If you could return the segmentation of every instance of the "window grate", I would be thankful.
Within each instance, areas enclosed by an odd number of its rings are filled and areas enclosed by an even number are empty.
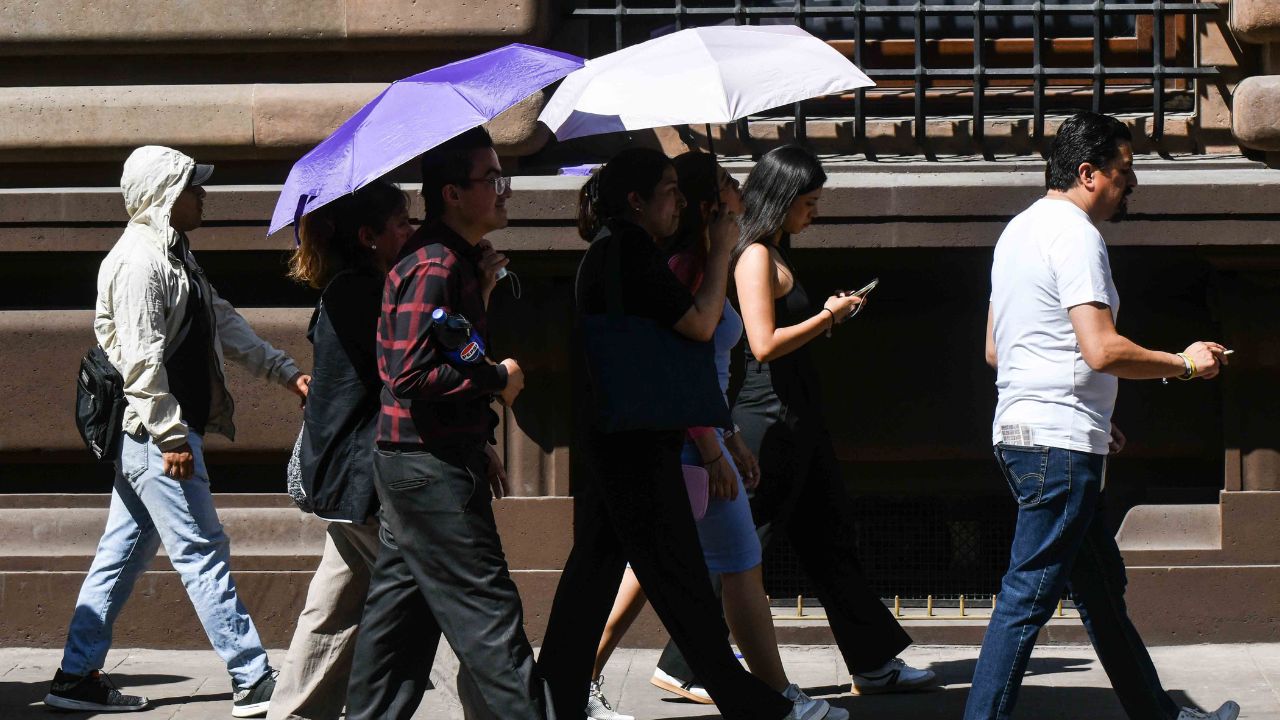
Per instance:
[[[1129,98],[1150,93],[1148,137],[1157,144],[1163,139],[1171,84],[1187,97],[1179,111],[1193,101],[1195,80],[1218,76],[1217,68],[1198,66],[1193,16],[1220,13],[1217,3],[1199,2],[1093,0],[977,1],[855,0],[809,0],[570,0],[569,17],[587,24],[587,56],[596,56],[666,32],[707,24],[790,22],[815,31],[838,48],[880,85],[899,87],[910,94],[915,143],[922,149],[928,148],[928,117],[971,115],[973,140],[982,143],[985,120],[993,108],[993,88],[1016,86],[1029,95],[1030,107],[1017,113],[1032,116],[1034,143],[1044,148],[1046,113],[1056,104],[1054,91],[1068,86],[1090,94],[1090,108],[1097,112],[1139,111]],[[823,115],[852,120],[854,142],[866,142],[868,117],[890,116],[887,101],[860,88],[847,97],[822,99]],[[960,40],[972,43],[968,67],[955,67],[954,46],[946,62],[938,57],[938,44]],[[940,100],[937,90],[960,86],[972,93],[970,107],[957,114],[953,99]],[[893,67],[906,63],[905,48],[899,47],[902,62],[889,62],[881,47],[890,42],[913,44],[910,67]],[[802,102],[793,109],[795,138],[804,141],[809,116]],[[612,47],[600,47],[599,39],[609,37],[603,24],[612,24]],[[1115,50],[1118,35],[1131,35],[1123,52]],[[1022,42],[1020,53],[1010,54],[1009,39]],[[1062,47],[1073,46],[1075,55],[1064,59]],[[739,124],[739,135],[747,137],[746,119]]]

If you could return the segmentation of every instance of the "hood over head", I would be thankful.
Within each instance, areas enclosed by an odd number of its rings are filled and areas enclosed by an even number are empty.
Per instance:
[[[134,150],[124,164],[121,180],[121,187],[131,226],[143,226],[150,230],[148,234],[156,240],[161,251],[166,252],[177,240],[179,234],[169,226],[172,209],[178,197],[190,181],[197,164],[192,158],[178,151],[163,146],[143,146]]]

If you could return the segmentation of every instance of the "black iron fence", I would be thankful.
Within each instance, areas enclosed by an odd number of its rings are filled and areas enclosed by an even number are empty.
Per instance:
[[[816,116],[852,121],[854,141],[865,140],[867,118],[912,116],[915,142],[923,148],[927,143],[929,117],[970,117],[973,140],[982,143],[985,123],[992,113],[1032,118],[1035,145],[1043,147],[1047,114],[1090,108],[1099,112],[1150,112],[1148,135],[1157,144],[1164,137],[1167,113],[1194,111],[1195,82],[1217,75],[1216,68],[1199,66],[1195,16],[1221,12],[1217,3],[1125,0],[932,0],[568,0],[570,19],[587,24],[585,52],[592,57],[680,29],[704,25],[794,23],[829,41],[877,82],[878,88],[857,90],[842,97],[816,99],[780,111],[794,121],[796,138],[804,140],[807,121]]]

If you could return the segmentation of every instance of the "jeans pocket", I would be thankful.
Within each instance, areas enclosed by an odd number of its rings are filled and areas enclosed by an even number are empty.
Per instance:
[[[397,491],[412,491],[426,486],[433,478],[428,475],[410,475],[395,478],[386,482],[386,485],[389,489]]]
[[[138,479],[148,468],[149,458],[149,442],[144,432],[136,436],[125,434],[121,439],[121,450],[120,463],[121,473],[130,484]]]
[[[996,453],[1003,473],[1019,506],[1025,507],[1039,504],[1043,498],[1050,451],[1048,447],[1035,446],[1027,447],[999,444]]]

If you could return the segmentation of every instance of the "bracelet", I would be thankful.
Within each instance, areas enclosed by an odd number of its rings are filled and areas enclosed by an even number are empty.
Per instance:
[[[836,317],[833,312],[829,308],[823,307],[822,310],[828,312],[831,317],[831,322],[829,326],[826,331],[826,335],[829,339],[832,335],[832,332],[836,323]]]
[[[1185,353],[1176,353],[1184,362],[1185,372],[1177,379],[1184,380],[1189,380],[1194,378],[1197,373],[1197,367],[1193,360]]]
[[[722,439],[727,439],[741,432],[741,430],[735,422],[732,428],[724,430],[722,434]]]
[[[704,467],[709,466],[717,462],[723,458],[724,454],[722,452],[712,459],[704,461],[703,464]]]

